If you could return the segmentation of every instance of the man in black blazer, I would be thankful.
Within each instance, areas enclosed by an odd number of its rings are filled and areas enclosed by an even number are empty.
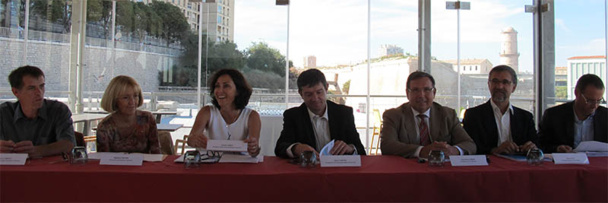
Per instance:
[[[353,112],[352,108],[326,100],[326,95],[328,87],[325,77],[322,72],[317,69],[310,69],[301,73],[297,80],[298,91],[304,102],[301,106],[289,109],[284,112],[284,120],[283,129],[275,147],[275,153],[278,157],[285,158],[290,158],[299,157],[303,151],[313,151],[318,155],[319,151],[328,143],[332,140],[336,140],[330,153],[335,155],[352,154],[356,154],[365,155],[365,151],[355,127]]]
[[[583,141],[593,141],[608,142],[608,117],[607,108],[598,105],[605,102],[603,96],[605,89],[604,83],[598,76],[591,74],[587,74],[580,77],[576,84],[574,93],[576,97],[574,101],[559,105],[545,110],[539,129],[539,133],[540,143],[544,151],[548,153],[559,152],[571,152]]]
[[[509,100],[511,94],[515,91],[517,84],[517,76],[515,72],[511,67],[504,65],[500,65],[493,68],[489,74],[488,86],[491,93],[491,98],[488,102],[472,108],[467,109],[463,121],[463,127],[475,142],[477,147],[477,153],[482,154],[501,153],[505,154],[524,153],[532,148],[536,148],[537,136],[532,114],[529,112],[511,105]]]

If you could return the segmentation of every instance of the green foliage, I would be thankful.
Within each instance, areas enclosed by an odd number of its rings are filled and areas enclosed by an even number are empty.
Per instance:
[[[349,92],[351,81],[352,80],[349,80],[342,85],[342,90],[344,94],[348,94]]]
[[[68,33],[71,29],[71,18],[70,20],[71,12],[71,2],[70,4],[65,0],[56,0],[52,1],[44,0],[31,0],[30,3],[30,8],[31,10],[30,15],[35,15],[50,22],[62,25],[63,29],[63,33]],[[24,7],[21,8],[24,9]]]
[[[160,26],[154,32],[159,34],[157,36],[162,38],[166,40],[168,45],[171,43],[178,41],[188,34],[185,33],[189,32],[190,28],[186,18],[179,8],[168,3],[163,2],[159,1],[153,1],[149,6],[158,16],[162,20]]]
[[[556,86],[555,89],[555,94],[557,99],[567,99],[567,87],[565,86]]]
[[[272,72],[278,75],[285,75],[285,58],[277,49],[269,47],[265,42],[255,42],[245,51],[245,55],[247,58],[247,65],[249,68],[263,71],[268,72]]]
[[[239,51],[236,44],[232,42],[227,41],[223,41],[210,47],[209,51],[208,58],[209,73],[211,74],[216,71],[223,68],[232,68],[237,69],[243,71],[245,64],[245,58],[242,52]]]

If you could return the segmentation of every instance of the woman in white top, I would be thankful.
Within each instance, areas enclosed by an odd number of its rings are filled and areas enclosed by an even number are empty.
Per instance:
[[[212,105],[204,106],[199,112],[197,116],[193,127],[188,138],[188,146],[195,147],[207,148],[207,140],[243,140],[248,143],[248,153],[252,156],[256,156],[260,153],[259,140],[261,125],[260,117],[257,112],[246,107],[252,93],[252,89],[243,76],[238,70],[232,69],[219,69],[213,76],[210,84],[211,88]],[[203,134],[206,130],[208,137]]]

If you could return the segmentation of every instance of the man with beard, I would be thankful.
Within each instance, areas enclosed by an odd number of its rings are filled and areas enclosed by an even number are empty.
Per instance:
[[[537,136],[532,113],[514,106],[510,102],[510,96],[515,90],[517,86],[517,76],[515,72],[511,67],[504,65],[500,65],[493,68],[489,74],[488,87],[492,96],[489,101],[473,108],[467,109],[463,121],[464,128],[475,142],[477,147],[478,154],[508,154],[525,153],[530,149],[536,148]]]
[[[44,99],[45,87],[45,77],[43,72],[39,68],[32,66],[24,66],[16,69],[11,72],[8,77],[13,94],[17,97],[18,102],[7,102],[0,104],[0,153],[27,153],[30,158],[35,158],[59,154],[63,152],[67,152],[73,148],[75,142],[73,125],[70,111],[66,105],[57,101]]]
[[[317,69],[308,69],[299,75],[297,81],[298,91],[304,102],[301,106],[289,109],[284,112],[284,119],[283,128],[275,148],[275,153],[278,157],[285,158],[296,158],[301,156],[302,152],[307,151],[311,151],[319,155],[320,150],[331,141],[334,140],[334,144],[329,153],[333,155],[356,154],[365,155],[365,151],[355,126],[354,120],[353,109],[350,107],[334,103],[326,99],[328,84],[323,73]]]
[[[406,84],[406,94],[409,101],[396,108],[387,110],[383,115],[383,126],[381,132],[381,149],[383,155],[398,155],[406,158],[413,157],[427,158],[432,150],[440,150],[444,152],[445,156],[475,154],[476,147],[473,141],[462,127],[454,109],[446,107],[434,102],[435,95],[436,91],[434,78],[430,74],[423,72],[417,71],[409,74]]]
[[[605,89],[604,83],[598,76],[591,74],[585,74],[579,78],[576,84],[574,92],[575,96],[575,100],[545,110],[539,129],[540,144],[544,151],[550,153],[556,152],[561,153],[565,153],[572,152],[582,141],[593,141],[608,142],[608,129],[606,125],[608,122],[608,112],[607,108],[599,105],[606,102],[603,97]]]

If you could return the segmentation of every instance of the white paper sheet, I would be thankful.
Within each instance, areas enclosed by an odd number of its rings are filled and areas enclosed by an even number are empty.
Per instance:
[[[595,141],[584,141],[580,143],[574,151],[579,152],[608,152],[608,143],[601,142]]]
[[[247,152],[247,143],[241,140],[208,140],[207,146],[207,150],[220,151],[243,152]]]
[[[100,157],[100,165],[112,165],[131,166],[142,166],[143,158],[143,154],[137,154],[115,153],[105,153],[107,154],[102,154]]]
[[[150,154],[136,153],[132,153],[135,154],[141,154],[143,157],[143,161],[150,162],[159,162],[165,159],[166,157],[166,155],[160,154]],[[98,152],[94,153],[89,153],[88,155],[88,159],[97,160],[101,159],[102,156],[105,156],[109,154],[127,154],[125,153],[105,152]]]
[[[28,157],[28,154],[26,153],[0,153],[0,165],[25,165],[25,163]]]

